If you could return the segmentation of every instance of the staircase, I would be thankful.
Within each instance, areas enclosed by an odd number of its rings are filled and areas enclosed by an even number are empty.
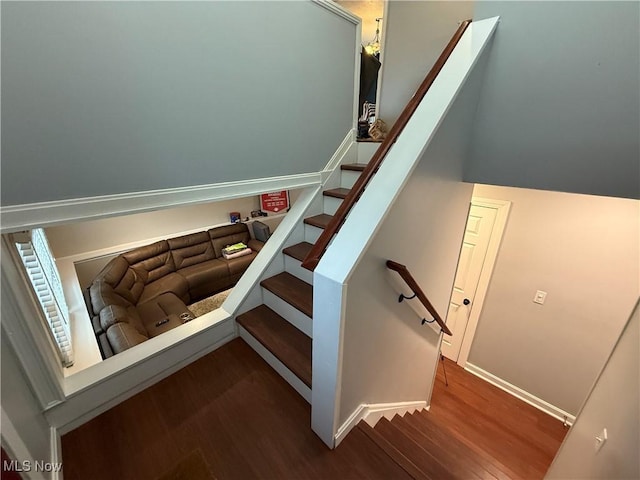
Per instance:
[[[263,304],[241,315],[236,318],[241,336],[311,404],[313,312],[313,272],[302,267],[301,263],[348,193],[380,143],[358,143],[357,163],[340,165],[340,187],[324,190],[323,195],[323,213],[304,218],[304,241],[282,249],[285,271],[265,279],[260,283]]]
[[[397,415],[390,421],[383,417],[373,429],[363,420],[356,427],[373,441],[414,479],[500,479],[517,478],[514,472],[473,444],[467,443],[452,430],[448,429],[433,419],[433,415],[426,411],[417,411],[411,414],[406,414],[402,417]]]

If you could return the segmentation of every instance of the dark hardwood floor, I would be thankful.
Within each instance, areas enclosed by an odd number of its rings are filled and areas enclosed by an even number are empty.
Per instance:
[[[533,479],[543,478],[568,430],[562,422],[548,415],[464,370],[452,361],[444,359],[450,386],[446,386],[441,361],[438,369],[429,413],[423,413],[444,431],[456,437],[487,460],[509,474],[510,478]]]
[[[276,479],[407,479],[412,478],[365,434],[356,427],[336,450],[330,451],[310,429],[310,406],[239,338],[224,346],[64,436],[62,442],[65,480],[135,479],[190,480],[271,478]],[[450,386],[444,387],[440,366],[430,413],[424,413],[488,460],[500,463],[517,478],[541,478],[566,431],[560,423],[465,372],[449,361],[447,368]]]

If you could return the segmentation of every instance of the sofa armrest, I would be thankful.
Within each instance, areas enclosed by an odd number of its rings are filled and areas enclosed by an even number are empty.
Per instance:
[[[107,330],[106,334],[112,349],[115,354],[119,353],[141,343],[149,339],[146,336],[142,335],[131,325],[127,323],[120,322],[113,325]]]
[[[255,239],[250,239],[247,244],[248,247],[252,250],[256,252],[260,252],[264,245],[264,244],[265,243]]]

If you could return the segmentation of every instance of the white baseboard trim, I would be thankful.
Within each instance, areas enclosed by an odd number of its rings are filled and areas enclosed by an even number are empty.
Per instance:
[[[559,420],[565,422],[569,425],[573,424],[575,420],[575,416],[547,402],[524,390],[494,375],[471,363],[466,362],[465,370],[523,401]]]
[[[339,428],[335,436],[335,448],[362,419],[373,428],[379,420],[384,417],[390,420],[396,415],[404,416],[407,413],[412,413],[417,410],[429,409],[425,401],[414,401],[410,402],[403,402],[372,404],[363,404],[359,405],[343,424]]]

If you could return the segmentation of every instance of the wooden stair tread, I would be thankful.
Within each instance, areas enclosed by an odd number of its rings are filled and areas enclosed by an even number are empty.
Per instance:
[[[306,385],[311,389],[312,371],[312,340],[307,336],[275,312],[265,305],[261,305],[235,318],[237,322],[300,379]]]
[[[456,476],[443,465],[439,461],[439,452],[429,452],[425,450],[402,432],[396,425],[383,417],[376,425],[375,430],[385,437],[399,450],[421,471],[426,478],[438,479],[445,478],[451,479],[458,478],[465,478]]]
[[[420,425],[415,417],[410,414],[403,417],[397,416],[391,422],[402,431],[402,432],[428,452],[433,452],[438,459],[452,474],[462,478],[496,480],[497,477],[486,469],[481,458],[479,462],[475,452],[459,442],[456,438],[440,430],[441,435],[434,436],[420,429]]]
[[[323,191],[323,195],[326,196],[342,199],[346,198],[350,191],[350,189],[346,188],[334,188],[336,189],[331,189]]]
[[[332,215],[324,214],[321,214],[310,217],[304,219],[304,223],[323,229],[326,228],[329,223],[333,217]]]
[[[313,307],[313,287],[297,277],[287,272],[283,272],[264,280],[260,284],[260,285],[285,301],[309,317],[312,317]]]
[[[340,168],[343,170],[353,171],[362,172],[366,168],[366,164],[363,164],[353,163],[351,164],[342,164]]]
[[[432,480],[427,476],[408,458],[399,450],[393,445],[395,444],[388,440],[376,430],[368,425],[363,419],[355,427],[361,431],[375,443],[393,460],[409,474],[414,480]]]
[[[287,247],[283,251],[284,254],[302,262],[309,252],[313,246],[313,244],[306,242],[300,242],[300,243]]]

